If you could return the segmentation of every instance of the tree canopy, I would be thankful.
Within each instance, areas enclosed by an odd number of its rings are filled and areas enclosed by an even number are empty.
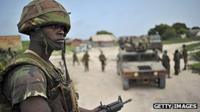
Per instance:
[[[112,35],[114,34],[105,30],[100,30],[102,31],[98,31],[97,30],[96,35],[105,34]]]
[[[181,36],[181,35],[185,34],[189,37],[190,37],[189,34],[189,28],[185,25],[187,24],[183,23],[177,22],[170,26],[171,25],[163,24],[155,25],[155,27],[150,29],[148,32],[148,35],[153,35],[157,33],[161,36],[162,40],[166,40],[174,38],[180,38]],[[196,27],[198,26],[191,28],[193,29],[200,29],[200,27]]]

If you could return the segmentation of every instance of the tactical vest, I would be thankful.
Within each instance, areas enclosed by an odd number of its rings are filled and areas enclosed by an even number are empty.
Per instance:
[[[42,70],[45,75],[47,82],[47,95],[48,99],[47,100],[50,105],[48,106],[53,109],[52,105],[51,105],[53,100],[58,97],[58,93],[62,93],[63,101],[65,100],[65,103],[63,104],[67,104],[68,105],[63,105],[59,107],[63,107],[63,106],[67,108],[66,112],[79,112],[79,108],[77,102],[77,97],[74,90],[72,82],[70,83],[66,83],[65,79],[62,76],[63,73],[62,73],[60,69],[57,68],[51,64],[48,63],[41,58],[31,53],[24,53],[16,58],[16,60],[12,61],[12,63],[7,66],[5,70],[0,74],[0,97],[0,112],[11,112],[12,110],[12,108],[10,102],[7,101],[2,92],[2,86],[3,78],[9,71],[18,66],[25,65],[33,65],[38,67]],[[62,105],[63,103],[63,102],[61,103]]]

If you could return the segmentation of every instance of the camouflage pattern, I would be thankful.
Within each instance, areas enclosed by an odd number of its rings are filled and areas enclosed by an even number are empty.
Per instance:
[[[7,63],[8,65],[11,59],[12,61],[13,57],[14,59],[17,54],[16,52],[11,50],[11,48],[8,48],[8,50],[2,49],[0,47],[0,74],[2,70],[3,71],[7,65]],[[1,78],[1,74],[0,76]]]
[[[14,60],[12,64],[10,64],[4,72],[4,74],[8,73],[13,75],[8,75],[5,81],[4,92],[6,95],[9,101],[11,102],[12,106],[30,97],[35,96],[40,96],[46,99],[53,112],[63,112],[64,110],[63,99],[66,99],[67,106],[70,111],[71,112],[79,112],[76,95],[75,94],[72,83],[66,85],[65,81],[66,81],[62,74],[61,70],[43,60],[43,59],[33,54],[29,53],[26,53],[16,58],[18,59]],[[61,93],[61,88],[64,92],[64,97]]]
[[[21,102],[32,96],[40,96],[46,98],[47,98],[46,92],[47,84],[46,79],[44,74],[38,67],[31,65],[25,65],[17,67],[15,69],[10,72],[9,73],[7,77],[6,83],[4,85],[4,93],[7,97],[10,102],[11,102],[12,106]]]
[[[89,71],[89,57],[90,57],[87,51],[86,51],[82,58],[82,61],[84,65],[85,69],[85,71]]]
[[[106,62],[106,58],[104,54],[103,53],[102,51],[100,55],[99,54],[99,59],[101,63],[101,69],[103,73],[105,70]]]
[[[53,0],[32,0],[28,5],[24,7],[20,20],[18,24],[18,28],[19,32],[25,34],[29,35],[30,31],[36,28],[38,28],[46,25],[53,24],[61,24],[65,26],[65,30],[66,34],[69,30],[70,28],[70,20],[68,12],[64,9],[62,5],[57,2]]]
[[[182,55],[184,63],[184,67],[183,70],[186,70],[188,61],[188,52],[185,45],[183,45]]]
[[[78,59],[76,51],[74,51],[73,54],[73,65],[75,65],[76,61],[79,65],[80,64],[79,61],[79,59]]]
[[[170,59],[168,55],[166,54],[168,53],[164,53],[162,56],[162,64],[166,69],[168,73],[168,77],[170,77]]]
[[[180,63],[181,55],[179,51],[177,49],[174,54],[174,62],[175,64],[174,65],[175,75],[178,75],[180,71]]]

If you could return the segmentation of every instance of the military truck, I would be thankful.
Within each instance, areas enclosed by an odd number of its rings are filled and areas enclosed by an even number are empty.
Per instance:
[[[152,35],[146,36],[148,35],[136,36],[126,36],[120,37],[119,42],[118,40],[120,48],[122,49],[123,48],[127,50],[125,51],[133,51],[140,46],[141,48],[141,46],[145,48],[146,49],[154,49],[162,51],[163,49],[163,44],[161,38],[159,34],[154,34],[156,35]]]
[[[161,38],[159,34],[154,34],[156,35],[152,35],[148,36],[149,44],[148,48],[151,49],[157,49],[161,51],[163,50],[163,44],[161,40]]]
[[[160,88],[165,88],[166,84],[166,78],[167,72],[166,70],[159,61],[156,57],[157,57],[155,51],[151,50],[147,50],[137,51],[128,52],[125,50],[120,50],[117,56],[117,74],[120,75],[123,83],[123,89],[126,90],[130,88],[130,83],[138,83],[155,84]]]

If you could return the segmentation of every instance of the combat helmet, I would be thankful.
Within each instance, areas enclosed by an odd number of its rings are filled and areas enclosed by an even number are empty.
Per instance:
[[[57,2],[54,0],[33,0],[27,5],[23,8],[22,14],[19,22],[17,26],[18,26],[18,28],[19,32],[25,34],[29,35],[30,31],[36,28],[39,28],[43,26],[54,24],[59,24],[63,25],[65,29],[65,33],[69,33],[68,32],[70,28],[70,21],[69,14],[62,5]]]

